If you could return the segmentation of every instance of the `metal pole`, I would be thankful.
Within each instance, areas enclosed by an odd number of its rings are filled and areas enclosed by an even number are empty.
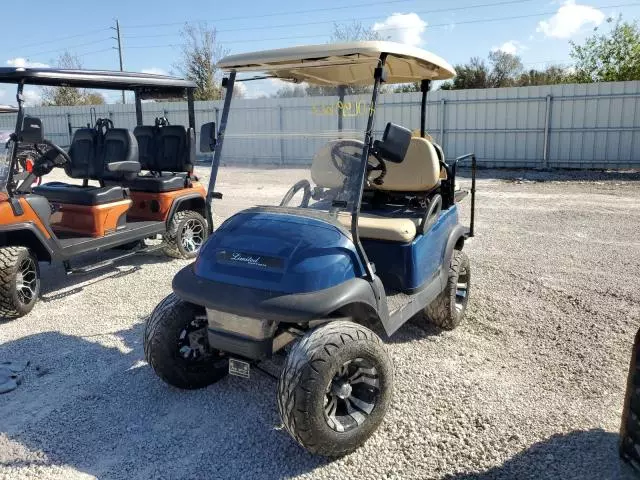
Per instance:
[[[424,138],[426,131],[426,107],[427,95],[430,85],[430,80],[421,80],[421,90],[422,94],[421,101],[421,106],[420,129],[420,136]]]
[[[338,131],[343,131],[343,118],[344,114],[343,110],[344,108],[345,90],[345,86],[341,84],[338,88],[338,94],[339,100],[338,107]]]
[[[223,79],[223,85],[226,89],[226,93],[224,103],[220,124],[218,128],[218,134],[212,162],[210,178],[207,194],[207,214],[209,222],[209,229],[212,230],[213,226],[213,221],[211,207],[212,201],[214,197],[214,190],[224,141],[224,137],[232,98],[236,72],[231,70],[227,79]]]
[[[195,115],[194,92],[190,87],[187,91],[188,115],[189,127],[194,129],[194,133],[196,129]]]
[[[120,71],[123,72],[123,64],[122,45],[120,28],[118,19],[115,19],[116,26],[111,28],[115,30],[117,35],[117,38],[111,37],[117,40],[117,48],[119,56],[119,63]],[[126,102],[125,96],[125,92],[126,91],[122,90],[122,103],[125,104]]]
[[[361,170],[359,174],[359,182],[353,200],[351,219],[351,228],[352,240],[361,259],[365,270],[365,275],[368,280],[373,280],[374,276],[374,271],[370,262],[360,241],[358,230],[358,221],[364,186],[366,180],[369,152],[373,145],[373,129],[374,125],[376,104],[380,85],[384,81],[387,53],[381,53],[378,65],[374,73],[374,83],[368,117],[361,163]]]
[[[284,147],[283,126],[283,107],[279,105],[279,120],[280,142],[280,165],[284,165]]]
[[[545,169],[549,168],[549,137],[551,114],[551,108],[552,96],[547,94],[546,99],[545,121],[544,132],[543,158],[542,168]]]
[[[440,102],[440,134],[439,143],[444,150],[445,146],[444,138],[445,130],[445,106],[446,102],[444,98],[442,98]]]
[[[135,104],[136,122],[137,126],[142,126],[143,124],[143,116],[141,99],[138,91],[136,89],[135,94]]]

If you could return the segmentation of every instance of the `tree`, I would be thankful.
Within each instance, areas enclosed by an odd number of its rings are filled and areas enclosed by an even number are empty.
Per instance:
[[[362,23],[357,21],[350,23],[342,24],[338,23],[334,23],[334,30],[331,39],[331,43],[355,41],[370,41],[383,40],[378,31],[375,31],[370,28],[364,27]]]
[[[421,82],[412,82],[414,83],[399,84],[393,88],[393,93],[401,93],[416,92],[420,92],[421,90]],[[431,89],[431,85],[429,88]]]
[[[523,67],[522,63],[519,57],[513,54],[507,53],[500,50],[496,50],[489,53],[489,60],[492,66],[491,72],[489,76],[489,83],[491,88],[509,87],[515,85],[515,80],[521,72]]]
[[[274,97],[284,98],[303,97],[307,95],[306,88],[302,85],[295,85],[291,86],[289,85],[285,85],[279,89],[274,95]]]
[[[533,86],[569,83],[575,81],[575,76],[565,67],[557,65],[552,65],[543,70],[532,69],[521,74],[517,81],[517,86]]]
[[[528,86],[567,83],[576,80],[568,68],[556,65],[550,66],[543,70],[532,69],[527,71],[523,71],[523,66],[519,56],[500,51],[491,51],[488,57],[489,65],[483,60],[477,57],[471,58],[469,63],[455,66],[457,75],[453,80],[442,84],[441,90],[464,89],[493,88],[519,86]]]
[[[623,81],[640,79],[640,29],[637,22],[622,22],[620,16],[611,31],[607,34],[595,34],[587,39],[582,46],[570,41],[572,49],[570,54],[576,63],[576,80],[584,83],[606,81]],[[607,23],[612,23],[614,19],[608,18]]]
[[[443,83],[440,88],[444,90],[463,89],[469,89],[490,88],[490,73],[489,69],[484,61],[478,57],[472,57],[469,63],[461,65],[457,65],[454,67],[457,73],[453,80]]]
[[[103,95],[97,92],[73,87],[47,87],[43,89],[42,99],[43,97],[43,105],[48,106],[64,106],[87,105],[101,105],[105,103],[105,99]],[[82,69],[82,64],[78,56],[67,51],[58,57],[57,64],[58,67],[64,69]]]
[[[215,28],[211,27],[204,21],[196,24],[186,23],[181,32],[183,40],[181,60],[173,66],[185,77],[195,82],[196,86],[194,100],[216,100],[222,98],[222,90],[218,70],[216,66],[217,62],[229,52],[217,42],[217,33]]]

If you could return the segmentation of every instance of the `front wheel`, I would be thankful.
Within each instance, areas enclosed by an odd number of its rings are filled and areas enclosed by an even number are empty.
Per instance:
[[[341,456],[353,451],[365,442],[379,426],[383,419],[392,397],[393,367],[385,347],[379,337],[372,331],[356,323],[345,321],[334,321],[307,333],[293,348],[288,357],[279,379],[278,388],[278,408],[285,428],[303,447],[312,453],[328,456]]]
[[[2,247],[0,251],[0,316],[7,318],[17,318],[28,314],[32,309],[38,298],[40,290],[40,276],[37,258],[27,247]]]
[[[176,213],[171,220],[167,232],[164,236],[164,251],[166,255],[176,258],[188,259],[196,257],[199,250],[205,241],[208,235],[207,222],[199,213],[189,210],[184,210]]]
[[[172,293],[157,306],[147,321],[144,336],[144,348],[145,358],[161,379],[173,386],[185,389],[193,389],[202,388],[218,381],[228,373],[228,359],[218,351],[210,348],[207,337],[207,322],[204,309],[182,300]]]
[[[424,314],[431,323],[443,329],[452,330],[458,326],[462,321],[469,301],[471,273],[469,259],[465,253],[459,250],[454,250],[450,263],[446,287],[436,299],[428,306],[424,310]]]

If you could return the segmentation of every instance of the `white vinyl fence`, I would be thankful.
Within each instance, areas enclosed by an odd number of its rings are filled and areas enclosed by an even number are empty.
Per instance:
[[[640,81],[576,85],[563,85],[477,90],[436,91],[428,93],[427,132],[443,146],[447,159],[474,151],[481,166],[491,167],[544,168],[640,168]],[[313,97],[278,99],[233,99],[223,154],[223,164],[272,164],[292,166],[309,164],[313,155],[336,129],[338,107],[344,111],[344,131],[356,131],[355,138],[362,138],[369,106],[369,95],[346,97],[344,105],[339,105],[336,97]],[[110,117],[116,126],[133,129],[135,125],[135,109],[133,104],[121,105],[115,104],[92,107],[47,107],[29,108],[27,113],[42,118],[47,138],[60,145],[69,145],[73,131],[100,117]],[[414,129],[420,126],[420,93],[381,94],[377,108],[376,133],[380,133],[389,121]],[[185,102],[143,103],[144,124],[153,124],[155,117],[165,115],[174,124],[187,124],[187,107]],[[196,102],[196,124],[219,120],[223,102]],[[0,129],[13,129],[15,115],[2,114],[0,118]]]

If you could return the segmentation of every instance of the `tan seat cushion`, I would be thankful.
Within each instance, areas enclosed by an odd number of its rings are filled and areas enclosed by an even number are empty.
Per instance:
[[[421,219],[417,218],[392,218],[379,216],[366,213],[361,213],[359,217],[358,228],[359,235],[363,238],[405,243],[411,242],[415,238]],[[350,228],[351,224],[351,214],[347,212],[340,212],[338,215],[338,220],[345,228]]]
[[[390,162],[386,162],[387,172],[384,178],[383,186],[372,185],[373,188],[386,191],[394,191],[417,192],[430,191],[438,185],[440,178],[440,167],[437,153],[433,145],[427,139],[418,137],[412,137],[406,154],[403,162],[398,164]]]

